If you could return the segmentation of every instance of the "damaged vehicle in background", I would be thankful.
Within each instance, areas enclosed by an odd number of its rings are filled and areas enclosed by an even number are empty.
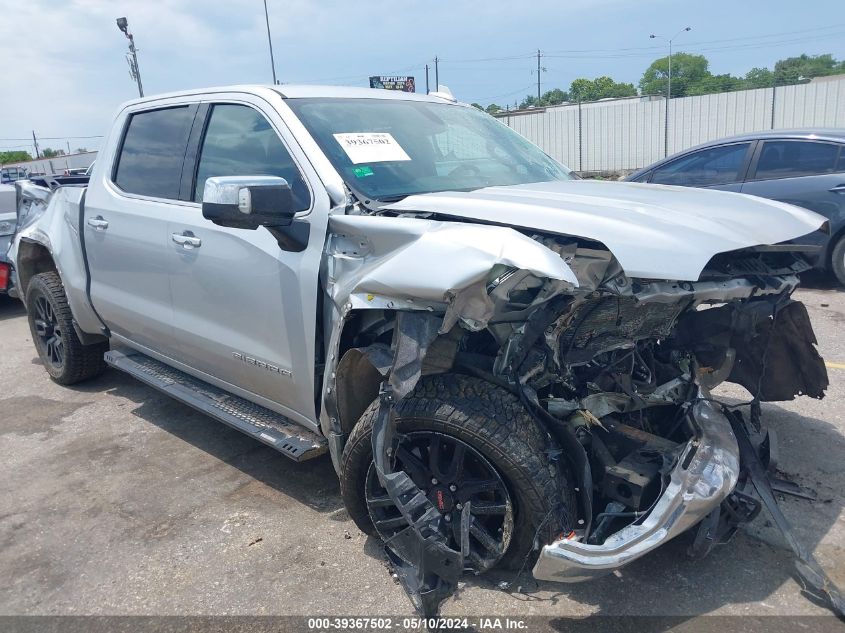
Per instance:
[[[536,579],[583,581],[612,571],[692,529],[692,552],[700,557],[759,512],[762,503],[778,514],[765,476],[773,446],[760,414],[760,402],[823,396],[828,379],[804,305],[791,299],[809,247],[787,242],[827,226],[824,218],[804,209],[741,194],[577,180],[535,146],[493,118],[440,93],[424,95],[346,88],[282,86],[208,89],[144,99],[121,106],[86,188],[63,187],[33,205],[12,249],[37,351],[54,380],[67,385],[96,375],[109,364],[299,460],[330,452],[349,514],[361,530],[381,537],[398,576],[420,613],[433,615],[464,573],[480,574],[494,567],[532,568]],[[725,380],[745,386],[754,397],[747,413],[714,400],[710,390]],[[799,552],[804,578],[838,600],[810,555]]]
[[[14,186],[6,184],[0,184],[0,295],[7,294],[12,290],[12,268],[7,254],[17,226],[16,203],[16,195]]]

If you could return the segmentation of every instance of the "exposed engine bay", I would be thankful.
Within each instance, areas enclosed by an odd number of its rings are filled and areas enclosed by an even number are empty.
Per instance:
[[[398,300],[377,311],[356,311],[355,292],[346,305],[344,356],[338,368],[337,396],[326,403],[341,418],[351,418],[355,399],[343,383],[344,375],[361,375],[361,354],[366,355],[379,385],[381,407],[373,435],[373,458],[382,484],[406,521],[387,540],[387,551],[411,599],[422,613],[432,614],[453,591],[461,571],[483,572],[468,559],[469,527],[459,532],[444,525],[424,490],[396,466],[392,450],[399,436],[390,415],[396,401],[408,394],[422,375],[443,372],[462,373],[485,379],[517,395],[560,447],[548,459],[572,474],[578,507],[568,507],[565,498],[554,520],[558,540],[536,545],[542,550],[533,575],[543,580],[576,581],[596,577],[640,556],[683,531],[694,528],[690,554],[701,557],[760,512],[762,504],[749,474],[749,455],[742,450],[746,438],[762,468],[769,466],[771,440],[760,417],[760,401],[790,400],[801,394],[821,399],[829,382],[804,305],[790,299],[800,273],[808,268],[798,248],[752,248],[715,256],[696,282],[630,279],[602,244],[531,233],[530,238],[560,256],[577,279],[549,279],[519,266],[495,265],[485,277],[449,293],[444,306],[427,301],[423,311],[402,311]],[[725,380],[740,384],[751,393],[750,408],[716,402],[709,391]],[[364,286],[364,298],[372,303],[380,297]],[[375,384],[363,400],[376,396]]]

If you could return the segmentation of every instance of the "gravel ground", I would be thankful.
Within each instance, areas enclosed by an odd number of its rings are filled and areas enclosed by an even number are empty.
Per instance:
[[[385,568],[379,542],[360,533],[343,510],[335,474],[327,456],[301,465],[111,369],[93,382],[67,389],[51,383],[36,357],[21,303],[0,297],[0,454],[0,615],[132,615],[411,614],[410,603]],[[683,620],[702,615],[827,615],[825,608],[805,598],[792,575],[791,557],[763,513],[750,527],[702,561],[689,561],[681,538],[612,575],[585,585],[557,585],[520,578],[506,591],[497,586],[514,575],[493,574],[468,580],[444,608],[444,615],[557,616],[621,615],[681,616]],[[786,497],[782,505],[798,534],[841,587],[845,587],[845,354],[845,295],[825,280],[815,280],[797,294],[808,306],[822,351],[830,366],[831,386],[824,401],[805,399],[763,407],[780,440],[780,468],[786,477],[818,493],[816,502]],[[743,398],[742,389],[722,388],[722,396]]]

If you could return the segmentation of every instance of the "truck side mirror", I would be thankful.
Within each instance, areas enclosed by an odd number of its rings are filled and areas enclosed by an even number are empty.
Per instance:
[[[295,210],[290,186],[285,179],[273,176],[228,176],[208,178],[205,183],[202,204],[202,213],[205,218],[220,226],[255,230],[260,226],[276,227],[289,226],[293,221]]]

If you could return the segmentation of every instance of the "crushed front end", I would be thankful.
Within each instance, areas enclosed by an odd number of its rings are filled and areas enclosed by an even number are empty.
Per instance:
[[[537,579],[572,582],[598,577],[634,560],[697,525],[690,552],[701,556],[760,511],[760,503],[749,493],[734,426],[747,423],[763,462],[767,460],[771,441],[759,416],[759,401],[788,400],[802,394],[821,398],[828,380],[804,305],[790,298],[806,265],[800,253],[783,250],[749,249],[714,257],[697,282],[672,282],[627,278],[608,255],[605,270],[596,268],[602,253],[572,245],[546,244],[563,251],[581,283],[561,315],[546,323],[531,350],[509,358],[506,353],[497,357],[497,365],[522,387],[563,445],[583,452],[581,465],[568,454],[574,472],[583,471],[579,526],[542,548],[533,572]],[[745,386],[754,404],[751,416],[742,417],[737,407],[715,401],[710,390],[725,380]]]
[[[329,385],[324,426],[338,456],[356,408],[348,403],[380,397],[379,416],[374,428],[373,455],[380,479],[409,526],[386,545],[400,578],[419,611],[431,615],[454,589],[465,564],[460,542],[452,542],[423,491],[400,472],[393,472],[392,448],[396,432],[392,409],[426,373],[459,373],[481,378],[515,395],[549,435],[548,461],[575,482],[574,494],[549,516],[558,537],[536,543],[535,578],[569,582],[593,579],[636,559],[692,528],[691,554],[701,557],[762,509],[741,446],[748,439],[757,461],[768,467],[772,441],[759,414],[761,401],[789,400],[801,394],[821,399],[829,382],[805,307],[790,297],[808,266],[800,247],[752,247],[715,255],[694,282],[629,277],[609,249],[594,241],[494,227],[411,218],[348,215],[334,220],[326,278],[334,324],[324,381]],[[710,391],[724,381],[740,384],[750,392],[746,406],[718,402]],[[460,247],[454,258],[462,266],[432,266],[426,275],[410,272],[431,253],[445,254]],[[352,377],[370,376],[368,391]]]

